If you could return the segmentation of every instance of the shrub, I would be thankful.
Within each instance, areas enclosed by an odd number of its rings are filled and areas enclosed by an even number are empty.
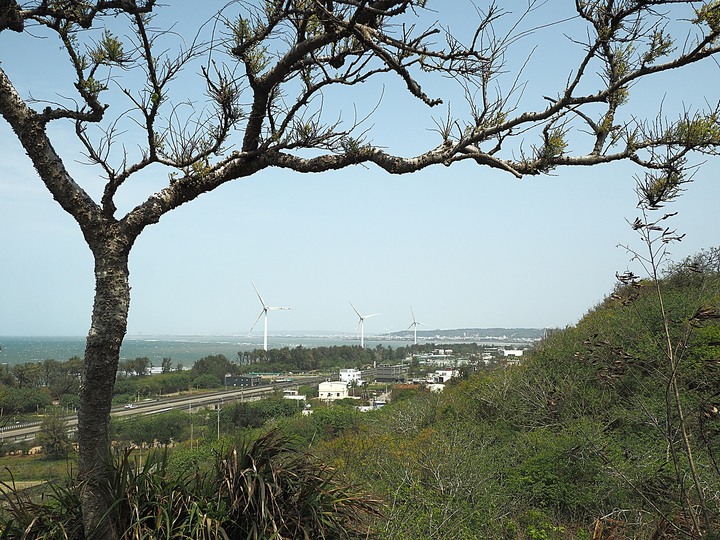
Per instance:
[[[289,540],[299,538],[367,539],[370,520],[378,515],[378,503],[336,480],[334,472],[311,455],[290,449],[288,441],[275,431],[217,453],[214,470],[204,471],[197,469],[172,473],[168,466],[168,451],[151,452],[139,468],[128,448],[114,456],[107,495],[114,502],[109,517],[121,538],[168,540],[178,538],[209,539],[228,538]],[[51,486],[42,501],[36,502],[18,492],[12,484],[2,484],[8,510],[0,522],[3,538],[22,538],[26,540],[84,539],[80,516],[80,482],[73,481],[66,486]]]
[[[67,431],[67,422],[63,416],[62,411],[55,409],[45,416],[40,427],[36,440],[37,444],[41,445],[46,456],[51,459],[63,459],[67,457],[71,448],[71,443]]]
[[[221,380],[215,375],[208,373],[199,376],[193,379],[191,383],[193,387],[202,388],[218,388],[222,386]]]

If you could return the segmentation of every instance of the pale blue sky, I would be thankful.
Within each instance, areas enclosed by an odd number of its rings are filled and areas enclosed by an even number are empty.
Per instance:
[[[616,244],[638,242],[626,222],[636,216],[633,175],[639,170],[629,165],[557,170],[552,176],[518,179],[467,163],[450,168],[436,167],[410,176],[391,176],[371,166],[310,176],[272,170],[225,186],[169,214],[141,235],[131,256],[132,298],[128,334],[246,334],[261,309],[251,284],[253,280],[269,305],[294,307],[293,311],[270,313],[270,332],[315,331],[355,332],[357,320],[348,300],[364,313],[381,313],[366,322],[366,334],[406,329],[412,321],[410,311],[431,328],[490,327],[551,327],[572,324],[613,289],[615,271],[630,267],[628,254]],[[0,119],[0,335],[83,335],[88,331],[93,292],[92,259],[75,222],[51,199],[6,123]],[[447,109],[428,111],[405,94],[402,86],[388,79],[384,88],[370,84],[351,97],[327,96],[326,105],[330,119],[341,108],[346,119],[354,115],[352,102],[363,116],[383,97],[381,105],[369,122],[371,140],[394,152],[407,155],[434,144],[432,118],[444,116]],[[687,237],[672,249],[677,259],[718,243],[720,186],[716,161],[707,161],[673,209],[680,212],[672,224]],[[4,31],[0,36],[1,64],[23,94],[48,99],[71,94],[62,74],[65,66],[52,56],[58,47],[52,43],[41,53],[37,42]],[[573,55],[561,34],[578,30],[573,21],[543,30],[522,41],[507,61],[511,64],[538,46],[525,75],[530,81],[524,99],[533,106],[561,90],[567,71],[561,60]],[[710,62],[679,77],[663,77],[637,87],[627,113],[656,110],[661,99],[668,113],[718,100],[718,65]],[[92,169],[80,164],[70,126],[57,126],[55,144],[82,185],[95,194],[100,184]],[[163,185],[167,171],[135,181],[122,195],[121,210],[130,208]],[[450,22],[459,28],[472,18],[473,10],[454,9]],[[541,16],[564,19],[560,6],[573,3],[552,0]],[[426,84],[427,93],[441,95],[445,85]],[[182,31],[193,22],[186,19],[178,29]],[[172,19],[175,7],[162,11]]]

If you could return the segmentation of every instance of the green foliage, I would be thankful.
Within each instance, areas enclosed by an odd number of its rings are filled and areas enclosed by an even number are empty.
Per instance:
[[[136,415],[119,419],[113,419],[111,425],[114,440],[128,441],[139,445],[157,442],[165,445],[185,437],[190,424],[190,417],[184,411],[174,410],[162,413],[150,415]]]
[[[717,0],[704,4],[700,9],[696,9],[696,16],[695,23],[703,23],[707,25],[712,32],[720,32],[720,3]]]
[[[543,145],[535,150],[534,160],[538,163],[537,167],[540,172],[548,172],[554,168],[553,162],[564,154],[567,147],[567,142],[565,139],[565,131],[560,128],[554,128],[545,131]]]
[[[60,410],[56,409],[52,409],[46,415],[41,424],[40,429],[36,437],[36,443],[43,447],[44,454],[50,459],[66,459],[72,447],[69,436],[67,431],[68,427],[66,419]]]
[[[298,412],[298,406],[296,402],[278,397],[251,402],[237,402],[223,408],[221,412],[221,420],[228,429],[259,428],[269,421],[275,420],[279,418],[292,416]]]
[[[308,348],[300,346],[291,349],[287,347],[266,351],[258,349],[248,352],[239,352],[238,356],[243,365],[241,372],[296,372],[318,370],[333,370],[343,368],[360,368],[371,366],[375,362],[391,361],[405,358],[409,348],[401,347],[397,349],[380,347],[373,349],[362,348],[358,346],[339,346]]]
[[[231,50],[238,58],[244,62],[248,71],[251,76],[256,76],[262,72],[269,64],[270,60],[267,47],[260,44],[260,40],[265,28],[262,23],[253,24],[250,20],[240,18],[232,24],[230,28],[235,42],[235,47]]]
[[[42,500],[38,501],[27,493],[16,486],[14,480],[7,482],[0,482],[0,490],[6,505],[6,510],[0,518],[1,538],[31,540],[60,540],[75,539],[82,540],[84,536],[81,513],[80,491],[73,481],[62,483],[50,483],[44,492]]]
[[[579,515],[593,515],[587,509],[594,509],[606,496],[596,488],[601,484],[598,480],[603,471],[603,463],[587,443],[582,444],[583,437],[589,435],[585,426],[578,432],[573,426],[566,430],[550,429],[535,430],[518,437],[517,443],[519,450],[516,466],[508,471],[507,486],[517,496],[532,502],[533,506],[551,511],[553,515],[567,519],[571,519]]]
[[[37,412],[42,409],[51,405],[52,401],[47,388],[29,388],[25,387],[21,388],[0,386],[0,409],[4,415],[22,413]]]
[[[336,436],[351,431],[357,431],[360,419],[360,413],[354,407],[328,406],[315,407],[311,416],[311,421],[319,431],[328,437]]]
[[[564,529],[562,526],[554,525],[549,517],[542,512],[537,510],[530,510],[521,515],[518,520],[520,525],[525,532],[526,537],[530,540],[561,540],[564,536]]]
[[[88,77],[89,78],[81,80],[77,83],[79,91],[95,99],[102,92],[108,88],[107,85],[99,81],[92,77]]]
[[[206,389],[215,388],[219,388],[224,385],[221,380],[215,375],[211,373],[205,373],[191,380],[191,385],[195,388],[201,388]]]
[[[696,114],[692,117],[686,116],[682,118],[669,129],[667,135],[668,140],[678,144],[690,147],[712,147],[717,146],[720,142],[720,126],[717,115],[713,114],[709,115],[704,115]]]
[[[138,377],[148,375],[150,371],[151,362],[148,357],[140,357],[121,361],[120,362],[118,367],[120,371],[124,371],[127,377],[133,375]]]
[[[224,355],[209,355],[195,362],[190,372],[190,376],[194,380],[203,375],[210,375],[221,384],[224,380],[226,374],[236,374],[236,366],[231,363]]]
[[[653,32],[648,50],[644,54],[642,58],[642,64],[645,65],[654,63],[657,60],[668,55],[674,51],[674,44],[671,36],[666,33],[661,29]]]
[[[92,48],[87,52],[94,65],[105,64],[121,64],[129,60],[128,56],[124,53],[122,43],[118,38],[114,36],[106,29],[103,33],[101,38],[94,48]]]
[[[658,315],[658,299],[650,282],[640,281],[619,287],[573,327],[549,333],[518,366],[482,371],[445,388],[442,394],[418,392],[393,401],[377,412],[359,415],[354,423],[344,423],[339,409],[317,409],[310,418],[317,430],[313,443],[321,456],[345,475],[384,496],[388,515],[380,527],[382,537],[394,540],[416,538],[516,538],[556,539],[590,537],[588,526],[601,516],[616,516],[616,525],[626,517],[629,537],[650,538],[661,517],[682,514],[689,468],[682,452],[675,453],[681,476],[675,474],[669,440],[677,447],[676,412],[668,403],[668,371],[664,323]],[[720,454],[720,320],[720,277],[715,250],[672,267],[660,282],[671,340],[677,348],[682,404],[688,412],[688,427],[713,519],[720,519],[720,510],[712,495],[720,492],[720,472],[715,465]],[[297,421],[292,427],[299,433],[308,426]]]
[[[166,395],[189,389],[192,384],[192,374],[188,371],[173,371],[165,373],[140,377],[119,377],[116,381],[114,389],[114,402],[120,404],[134,401],[136,397],[149,398],[153,398],[159,395]]]
[[[300,385],[298,389],[298,395],[305,395],[309,399],[313,398],[317,398],[319,393],[319,387],[316,383],[315,385]]]
[[[219,493],[227,505],[229,522],[234,524],[231,536],[247,538],[265,538],[267,533],[273,531],[276,538],[366,538],[366,516],[375,514],[377,510],[375,502],[368,498],[354,494],[350,490],[331,481],[333,471],[308,455],[292,451],[289,444],[275,433],[271,432],[255,441],[228,452],[218,463],[218,475],[222,479],[223,490]]]
[[[288,441],[272,432],[255,440],[219,451],[214,458],[214,467],[172,472],[166,451],[149,453],[141,465],[130,450],[125,450],[113,457],[107,495],[114,501],[109,517],[123,538],[156,539],[192,538],[197,539],[242,538],[247,540],[312,538],[367,539],[368,518],[377,514],[377,502],[333,478],[334,472],[311,455],[289,449]],[[51,487],[44,499],[38,502],[25,497],[10,484],[3,484],[8,509],[0,523],[4,537],[30,540],[83,539],[79,497],[82,484],[73,480],[68,486]]]

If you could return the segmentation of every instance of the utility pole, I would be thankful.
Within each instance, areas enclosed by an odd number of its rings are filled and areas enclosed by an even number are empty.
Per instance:
[[[217,405],[217,438],[219,441],[220,437],[220,415],[222,400],[220,397],[220,401]]]

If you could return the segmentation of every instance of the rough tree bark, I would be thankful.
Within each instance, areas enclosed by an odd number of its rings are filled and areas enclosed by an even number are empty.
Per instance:
[[[111,530],[112,522],[103,518],[113,502],[108,498],[112,492],[107,485],[110,464],[108,451],[110,439],[109,432],[110,411],[121,346],[126,333],[130,299],[128,260],[132,241],[116,231],[117,226],[104,225],[94,232],[94,238],[89,241],[95,261],[95,293],[91,324],[86,343],[78,415],[79,470],[83,484],[81,495],[82,509],[86,523],[101,527],[95,535],[86,530],[86,536],[104,538],[111,535],[117,537],[118,532]]]

